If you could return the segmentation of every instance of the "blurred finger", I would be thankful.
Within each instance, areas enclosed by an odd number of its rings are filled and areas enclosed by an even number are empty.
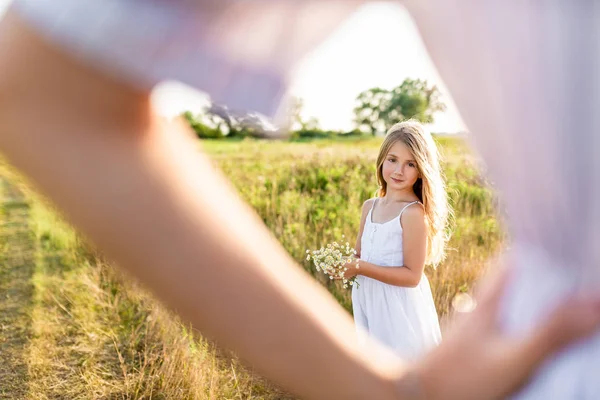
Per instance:
[[[501,298],[512,276],[512,270],[503,263],[495,263],[491,267],[487,275],[484,276],[481,281],[476,287],[474,296],[477,307],[476,312],[487,322],[495,323]]]
[[[600,329],[600,297],[592,299],[571,298],[557,308],[548,318],[546,322],[539,329],[539,336],[543,338],[546,342],[551,351],[557,350],[573,342],[583,338]]]
[[[518,376],[528,376],[547,358],[568,345],[573,344],[600,330],[600,299],[577,299],[573,298],[558,307],[548,316],[546,320],[515,348],[512,372]]]

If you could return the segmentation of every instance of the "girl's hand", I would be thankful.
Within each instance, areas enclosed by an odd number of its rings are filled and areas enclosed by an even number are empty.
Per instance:
[[[353,258],[352,260],[347,263],[346,267],[347,269],[344,274],[343,277],[334,277],[335,280],[348,279],[350,279],[355,276],[359,274],[359,268],[357,268],[357,263],[360,267],[360,264],[361,260],[357,258]]]
[[[499,305],[507,280],[508,272],[504,270],[492,279],[488,278],[477,307],[472,313],[458,315],[454,326],[446,336],[442,344],[418,363],[412,371],[401,378],[398,385],[400,398],[407,398],[440,399],[501,399],[518,390],[527,383],[532,374],[546,359],[561,349],[595,332],[600,328],[600,297],[593,299],[568,299],[554,310],[551,314],[528,334],[518,337],[508,336],[499,329],[497,321]]]
[[[360,265],[360,261],[362,260],[357,259],[353,259],[347,263],[347,268],[349,268],[345,271],[344,276],[345,279],[349,279],[359,274],[359,268],[357,268],[357,263],[359,267]]]

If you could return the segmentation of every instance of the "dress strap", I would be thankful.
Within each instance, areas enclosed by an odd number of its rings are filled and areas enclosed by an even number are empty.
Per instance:
[[[379,198],[374,198],[373,201],[370,211],[372,213],[373,210],[378,199]]]
[[[415,201],[413,202],[412,202],[408,204],[404,207],[403,208],[400,212],[398,218],[400,219],[403,213],[406,209],[407,208],[412,205],[415,204],[420,203],[419,201]]]
[[[378,199],[379,198],[374,198],[372,203],[371,208],[367,215],[367,221],[370,223],[372,223],[372,213],[374,209],[376,203]]]

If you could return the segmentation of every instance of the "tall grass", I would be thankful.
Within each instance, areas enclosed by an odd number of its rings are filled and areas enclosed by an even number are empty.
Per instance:
[[[187,327],[128,277],[115,270],[62,221],[56,212],[7,166],[0,166],[0,174],[13,192],[19,192],[26,211],[16,223],[29,233],[18,240],[27,240],[34,254],[29,258],[32,290],[26,292],[31,327],[23,357],[28,372],[20,378],[28,399],[68,398],[75,399],[275,399],[292,398],[238,362],[234,355],[222,350]],[[350,312],[350,292],[318,273],[304,259],[305,251],[345,236],[354,242],[358,229],[361,206],[376,190],[374,166],[379,140],[369,139],[360,141],[296,143],[251,141],[225,142],[202,142],[202,146],[236,186],[241,196],[250,203],[289,253]],[[466,147],[458,140],[444,139],[440,145],[448,161],[443,165],[448,177],[448,193],[456,213],[447,260],[435,270],[427,268],[438,311],[442,317],[448,313],[451,300],[457,293],[468,290],[481,273],[485,260],[501,245],[503,238],[493,211],[493,196],[480,177]],[[3,196],[3,210],[15,202]],[[4,237],[12,236],[3,223]],[[9,263],[5,268],[19,268]]]
[[[305,250],[319,248],[322,244],[340,239],[342,234],[354,244],[359,228],[361,208],[364,201],[374,196],[376,190],[375,163],[380,139],[369,139],[358,144],[321,141],[316,144],[290,144],[251,141],[234,143],[209,142],[204,145],[217,164],[234,183],[243,198],[251,204],[284,247],[301,265],[329,290],[347,310],[351,311],[350,292],[342,288],[339,282],[329,280],[315,270],[311,263],[304,260]],[[448,312],[450,301],[456,293],[466,290],[480,274],[484,262],[498,247],[502,241],[502,234],[494,213],[493,194],[479,174],[467,146],[457,139],[444,138],[440,146],[443,159],[449,159],[443,165],[448,183],[448,196],[456,215],[450,227],[452,237],[449,244],[447,260],[435,270],[427,267],[426,272],[431,282],[438,311],[442,316]]]

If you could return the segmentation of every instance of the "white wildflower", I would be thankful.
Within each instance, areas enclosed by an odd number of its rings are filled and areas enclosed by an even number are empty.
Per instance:
[[[355,257],[357,253],[355,249],[351,248],[349,242],[345,241],[340,242],[334,241],[317,250],[307,250],[306,252],[308,261],[312,260],[318,272],[322,272],[329,276],[330,280],[337,278],[341,280],[344,288],[347,289],[349,285],[353,286],[356,280],[356,276],[350,279],[345,279],[345,272],[349,269],[351,264],[355,262],[358,269],[358,261]],[[346,239],[343,235],[341,239]],[[358,283],[355,285],[358,287]]]

